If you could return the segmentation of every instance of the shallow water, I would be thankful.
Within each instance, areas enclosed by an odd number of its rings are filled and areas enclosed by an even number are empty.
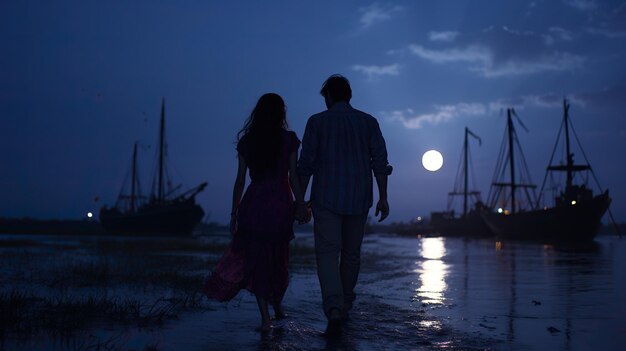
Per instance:
[[[626,348],[626,241],[602,235],[592,244],[579,247],[487,240],[465,240],[457,238],[410,238],[375,234],[366,236],[363,245],[362,264],[355,305],[341,340],[330,341],[321,336],[326,324],[321,309],[321,298],[311,250],[294,250],[299,254],[292,257],[291,278],[284,302],[289,318],[275,322],[273,330],[264,336],[254,330],[260,323],[255,298],[244,291],[228,304],[207,301],[202,311],[188,311],[162,326],[141,329],[135,327],[93,328],[77,336],[73,343],[90,345],[88,338],[114,336],[122,349],[143,349],[147,344],[159,350],[239,350],[258,349],[295,350],[303,349],[372,350],[449,350],[622,350]],[[53,342],[49,337],[9,344],[10,349],[81,349],[66,343]],[[301,248],[312,247],[311,233],[298,234],[294,244]],[[48,244],[55,241],[49,236],[27,237]],[[183,256],[194,255],[206,259],[207,252],[185,252]],[[131,289],[117,287],[119,293],[139,295]],[[63,244],[80,246],[79,241],[63,238]],[[82,251],[71,255],[82,256]],[[172,251],[171,256],[182,255]],[[210,238],[218,241],[226,238]]]

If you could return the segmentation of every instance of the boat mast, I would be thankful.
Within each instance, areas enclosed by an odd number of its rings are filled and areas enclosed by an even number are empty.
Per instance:
[[[132,168],[131,189],[130,205],[131,213],[135,211],[135,197],[136,169],[137,148],[137,144],[135,141],[133,155]]]
[[[516,211],[515,188],[516,188],[515,180],[514,157],[514,142],[513,144],[514,132],[513,125],[511,115],[511,110],[510,107],[507,111],[508,136],[509,148],[510,175],[511,179],[511,201],[512,209],[511,213],[514,214]]]
[[[542,188],[542,192],[543,192],[549,171],[553,171],[566,172],[566,183],[565,192],[567,195],[573,187],[574,172],[588,171],[592,171],[588,161],[580,144],[578,141],[578,144],[587,164],[574,164],[574,159],[572,151],[571,153],[569,127],[570,129],[569,112],[569,108],[570,106],[566,99],[563,103],[564,110],[563,117],[563,122],[556,141],[545,177]],[[565,165],[561,165],[553,166],[552,163],[559,144],[561,131],[564,127],[564,131],[565,137],[565,150],[567,154]],[[596,180],[599,189],[601,188]],[[574,136],[576,136],[575,131],[574,132]]]
[[[469,211],[470,203],[470,196],[475,195],[480,202],[480,192],[476,191],[469,191],[469,164],[470,160],[469,147],[469,135],[477,139],[480,146],[481,142],[480,137],[473,133],[469,128],[465,127],[464,141],[461,155],[461,159],[455,180],[454,186],[454,190],[447,195],[452,196],[463,196],[463,210],[461,218],[466,217]],[[451,208],[451,200],[449,200],[448,209],[450,212]]]
[[[573,156],[570,151],[569,129],[569,125],[568,116],[569,105],[566,100],[563,101],[564,111],[564,121],[566,145],[567,161],[567,168],[566,175],[567,173],[566,185],[566,189],[571,189],[572,185],[573,177]]]
[[[466,217],[467,213],[468,191],[468,139],[468,135],[469,131],[467,127],[465,127],[464,148],[464,189],[463,193],[464,197],[463,210],[463,217]]]
[[[161,115],[160,125],[159,148],[159,168],[158,191],[158,203],[163,203],[163,170],[164,148],[164,128],[165,124],[164,119],[165,100],[163,96],[162,100]]]

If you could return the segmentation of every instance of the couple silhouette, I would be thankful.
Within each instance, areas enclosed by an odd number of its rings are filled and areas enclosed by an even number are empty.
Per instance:
[[[289,242],[294,238],[293,227],[294,219],[303,224],[314,218],[314,235],[317,270],[322,295],[323,309],[328,321],[326,336],[338,336],[356,297],[354,290],[360,269],[360,253],[368,212],[373,204],[373,177],[377,182],[379,196],[375,214],[381,222],[388,216],[387,179],[393,169],[388,162],[385,142],[376,119],[368,114],[353,108],[350,104],[352,93],[349,81],[341,75],[332,75],[323,83],[320,93],[324,98],[327,110],[309,117],[301,143],[295,133],[288,129],[285,104],[282,98],[274,93],[265,94],[259,100],[237,137],[238,167],[233,193],[230,229],[232,240],[226,252],[218,261],[204,288],[205,294],[211,299],[226,301],[232,299],[242,288],[252,292],[256,297],[262,321],[259,331],[266,332],[272,328],[268,305],[273,307],[276,320],[286,317],[281,301],[288,285]],[[309,203],[304,198],[311,178],[313,178]],[[251,182],[244,194],[246,175],[249,170]],[[301,145],[300,158],[297,153]]]

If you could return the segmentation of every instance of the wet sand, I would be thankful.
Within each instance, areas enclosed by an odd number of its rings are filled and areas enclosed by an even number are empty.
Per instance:
[[[188,241],[147,238],[136,239],[68,238],[44,236],[0,236],[2,259],[1,292],[20,290],[51,296],[83,296],[96,293],[110,297],[133,298],[147,305],[165,297],[174,299],[184,296],[186,302],[155,323],[139,323],[130,317],[122,323],[108,320],[88,324],[60,338],[48,329],[18,338],[6,331],[0,349],[25,350],[95,349],[93,345],[108,345],[109,349],[158,350],[321,350],[326,349],[349,350],[586,350],[590,349],[621,350],[626,348],[626,243],[616,237],[600,236],[593,244],[580,247],[486,240],[465,240],[457,238],[410,238],[375,234],[366,236],[363,244],[362,267],[355,306],[341,339],[330,342],[321,335],[325,327],[318,282],[316,277],[311,233],[301,233],[295,238],[290,269],[290,284],[283,304],[290,318],[276,322],[268,336],[255,331],[260,322],[255,297],[244,291],[227,304],[210,301],[188,291],[200,286],[228,240],[227,236]],[[79,271],[62,283],[50,284],[51,273],[39,278],[34,272],[42,272],[56,264],[66,268],[93,261],[103,279],[87,284]],[[133,268],[147,279],[136,284],[129,281],[139,279]],[[103,273],[102,261],[108,262]]]

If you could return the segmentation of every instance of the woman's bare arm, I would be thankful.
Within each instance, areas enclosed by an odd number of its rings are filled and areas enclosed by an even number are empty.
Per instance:
[[[291,188],[297,203],[304,203],[304,194],[301,187],[297,173],[297,151],[295,151],[290,154],[289,159],[289,177]]]
[[[296,210],[295,217],[299,224],[308,223],[311,219],[311,213],[307,205],[304,200],[306,188],[303,188],[300,182],[300,179],[297,174],[297,151],[295,151],[290,154],[289,161],[289,177],[292,191],[296,200]]]

